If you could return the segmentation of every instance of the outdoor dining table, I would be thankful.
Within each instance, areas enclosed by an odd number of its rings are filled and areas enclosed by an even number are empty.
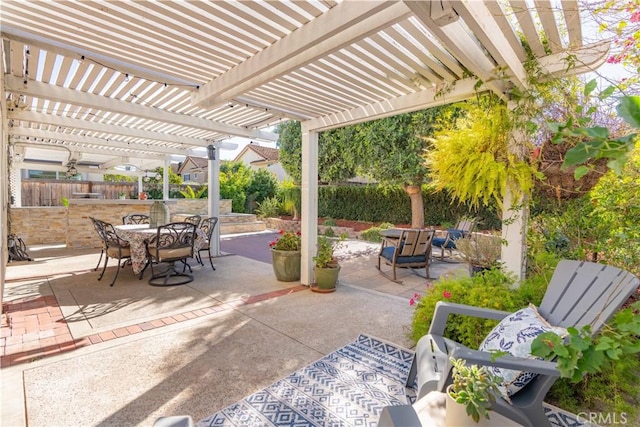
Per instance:
[[[119,237],[129,242],[130,246],[130,250],[132,267],[132,271],[136,275],[143,271],[147,261],[144,241],[151,238],[157,234],[157,228],[150,228],[150,224],[129,224],[114,226]],[[207,238],[206,234],[200,229],[196,229],[196,240],[194,243],[194,254],[206,244]]]

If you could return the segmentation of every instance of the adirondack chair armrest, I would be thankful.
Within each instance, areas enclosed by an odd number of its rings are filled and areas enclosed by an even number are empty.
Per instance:
[[[443,335],[445,329],[449,314],[456,314],[489,319],[500,320],[512,313],[509,312],[472,306],[461,304],[439,301],[436,305],[428,334],[437,335]]]
[[[457,358],[464,359],[469,364],[475,364],[481,366],[493,366],[508,369],[531,372],[538,374],[554,376],[560,377],[560,373],[556,367],[556,362],[506,355],[497,357],[492,361],[492,353],[483,351],[475,350],[461,345],[452,350],[450,354],[451,358]]]

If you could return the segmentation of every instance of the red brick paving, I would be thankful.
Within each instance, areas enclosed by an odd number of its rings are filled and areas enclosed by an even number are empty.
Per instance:
[[[0,327],[0,368],[30,362],[79,348],[139,333],[148,330],[160,328],[168,325],[251,304],[309,289],[307,286],[298,285],[290,288],[247,297],[243,299],[185,312],[171,316],[165,316],[157,319],[75,339],[72,336],[54,295],[7,302],[3,304],[3,310],[8,320],[8,326]]]

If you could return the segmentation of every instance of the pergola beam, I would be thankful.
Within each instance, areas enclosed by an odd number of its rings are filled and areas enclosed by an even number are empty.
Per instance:
[[[71,129],[79,129],[87,131],[114,134],[137,139],[146,139],[152,141],[161,141],[173,144],[180,144],[201,147],[205,147],[210,143],[207,140],[144,130],[129,127],[71,118],[52,114],[31,112],[29,111],[13,111],[8,114],[9,119],[19,120],[63,127]]]
[[[476,1],[461,1],[451,1],[452,6],[489,52],[499,65],[503,64],[509,69],[508,76],[510,81],[522,91],[527,87],[527,79],[526,72],[519,58],[518,54],[511,46],[499,24],[484,2]]]
[[[477,80],[473,78],[468,78],[449,85],[442,85],[410,94],[379,102],[372,103],[364,106],[302,122],[303,128],[310,130],[323,131],[336,128],[419,110],[456,102],[471,98],[479,92],[489,90],[484,86],[476,89]]]
[[[36,138],[43,140],[62,141],[79,145],[83,148],[78,147],[77,151],[86,153],[108,155],[126,155],[132,157],[141,157],[162,156],[179,154],[177,148],[167,148],[150,146],[146,144],[136,143],[121,142],[93,137],[34,129],[16,128],[9,128],[9,137],[21,137],[20,142],[28,144],[34,142],[43,145],[58,145],[53,142],[49,143],[42,141],[35,141]],[[34,141],[24,140],[24,138],[33,138]],[[68,149],[73,150],[74,146],[69,146]],[[188,151],[186,148],[184,155],[188,155]]]
[[[249,138],[271,141],[276,141],[278,137],[275,133],[243,128],[220,123],[198,117],[164,111],[159,109],[97,95],[31,80],[25,85],[22,79],[6,75],[5,79],[6,91],[64,103],[101,110],[115,112],[126,115],[208,131]]]
[[[346,0],[287,36],[249,58],[232,69],[207,83],[192,95],[192,102],[203,107],[214,107],[223,104],[264,84],[340,49],[379,31],[409,16],[410,12],[401,1],[369,1],[365,2]]]
[[[411,9],[417,19],[421,21],[440,41],[464,66],[481,80],[484,84],[501,98],[506,100],[507,90],[506,82],[499,80],[496,71],[496,64],[484,52],[480,45],[469,33],[459,20],[456,12],[450,6],[449,2],[445,2],[448,8],[436,7],[438,2],[410,1],[403,2]]]

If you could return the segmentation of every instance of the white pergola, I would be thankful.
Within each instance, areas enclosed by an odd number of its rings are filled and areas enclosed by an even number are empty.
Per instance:
[[[593,70],[605,60],[609,44],[584,45],[578,0],[358,1],[353,0],[277,1],[39,1],[3,0],[1,7],[2,55],[2,165],[2,251],[6,258],[8,179],[17,168],[35,168],[46,160],[62,171],[72,159],[79,167],[106,169],[120,165],[134,165],[142,170],[167,162],[168,155],[186,155],[234,136],[275,141],[276,135],[264,130],[288,118],[303,122],[302,237],[302,284],[312,284],[312,261],[317,235],[317,132],[471,98],[479,91],[492,91],[508,102],[511,88],[526,88],[524,40],[549,75],[564,75],[569,57],[575,65],[572,74]],[[525,222],[521,219],[503,231],[510,245],[521,248]],[[521,275],[524,252],[511,249],[503,255],[509,269]],[[210,214],[217,215],[217,205],[211,201]],[[507,78],[496,79],[499,70],[505,71]],[[217,182],[209,181],[215,195]],[[217,165],[213,160],[209,169],[214,172]],[[4,283],[4,261],[0,271]],[[485,83],[477,89],[478,79]]]

